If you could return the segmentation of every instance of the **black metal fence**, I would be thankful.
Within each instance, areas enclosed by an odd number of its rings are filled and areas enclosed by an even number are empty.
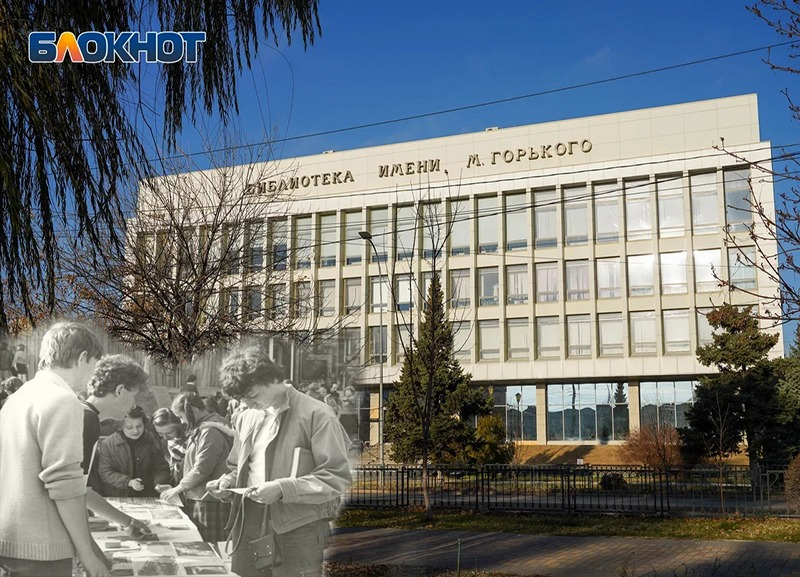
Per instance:
[[[753,474],[748,467],[730,466],[719,468],[674,467],[658,468],[633,466],[558,465],[489,465],[435,467],[429,468],[428,489],[433,507],[486,511],[547,511],[573,513],[590,512],[604,513],[667,514],[708,516],[741,515],[794,515],[799,511],[790,509],[784,496],[783,471],[763,471]],[[424,505],[421,467],[365,467],[357,467],[347,502],[349,507],[411,507]]]

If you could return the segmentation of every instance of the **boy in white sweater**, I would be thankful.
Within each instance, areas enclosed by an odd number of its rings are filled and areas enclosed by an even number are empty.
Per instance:
[[[67,322],[54,325],[44,335],[40,351],[39,371],[12,396],[0,412],[0,475],[3,496],[0,500],[0,564],[6,566],[14,576],[43,576],[70,577],[72,573],[72,558],[77,555],[89,577],[108,577],[106,566],[93,552],[86,514],[86,480],[81,465],[83,458],[83,409],[75,393],[84,389],[103,350],[97,336],[80,324]]]

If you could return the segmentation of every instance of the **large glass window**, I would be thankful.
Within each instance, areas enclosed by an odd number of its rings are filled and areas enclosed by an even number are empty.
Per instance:
[[[453,308],[470,307],[470,273],[469,269],[450,270],[450,284],[451,306]]]
[[[345,299],[344,306],[346,315],[358,312],[361,308],[362,302],[362,283],[361,278],[348,278],[344,280],[344,295]]]
[[[244,292],[244,302],[245,316],[246,320],[253,322],[261,319],[263,314],[263,298],[262,289],[257,286],[248,286]]]
[[[404,362],[406,350],[412,346],[411,324],[400,324],[395,326],[395,339],[393,344],[393,348],[395,352],[395,356],[398,363]]]
[[[652,235],[653,220],[652,199],[652,183],[648,180],[624,181],[625,197],[626,221],[627,240],[635,240],[650,239]]]
[[[640,417],[642,425],[658,426],[668,426],[679,428],[687,426],[686,413],[694,401],[694,389],[697,382],[689,381],[661,381],[657,382],[640,382]]]
[[[536,319],[537,341],[537,357],[545,358],[552,357],[558,358],[561,353],[561,344],[562,338],[561,329],[558,317],[540,317]]]
[[[361,364],[361,351],[363,347],[363,344],[361,340],[361,332],[360,328],[346,328],[343,330],[344,358],[345,363],[358,365]]]
[[[370,247],[371,262],[384,262],[388,259],[389,227],[389,216],[387,208],[375,208],[369,210],[369,232],[371,235],[375,250]]]
[[[397,261],[412,258],[415,245],[416,217],[416,212],[413,206],[401,206],[396,209],[395,240],[396,244],[395,248]]]
[[[662,294],[682,294],[687,293],[687,276],[686,251],[681,252],[665,253],[660,254],[661,268],[661,286]]]
[[[708,323],[707,314],[713,309],[697,309],[696,312],[697,336],[698,346],[705,346],[713,343],[713,327]]]
[[[621,263],[618,257],[611,258],[599,259],[596,261],[597,273],[596,271],[597,284],[597,299],[617,298],[622,296],[622,292]]]
[[[657,350],[657,325],[655,311],[644,311],[642,312],[633,312],[629,313],[630,325],[631,349],[632,354],[656,354]]]
[[[520,265],[511,265],[506,268],[506,282],[507,302],[509,305],[518,304],[523,304],[528,302],[528,268],[526,264]]]
[[[567,317],[568,349],[568,357],[587,357],[592,355],[591,323],[590,319],[590,315],[573,315]]]
[[[453,339],[453,358],[470,362],[472,357],[471,353],[472,349],[472,333],[471,326],[469,321],[457,321],[452,324],[454,338]]]
[[[566,263],[567,291],[567,300],[573,301],[576,300],[589,300],[589,261],[572,261]]]
[[[685,234],[684,213],[684,196],[680,174],[670,176],[658,177],[656,182],[657,188],[659,223],[659,236],[663,238],[681,236]]]
[[[339,244],[337,236],[338,232],[336,218],[336,214],[330,214],[320,216],[320,231],[319,250],[320,258],[319,267],[329,267],[336,266],[337,255]]]
[[[598,315],[599,352],[601,356],[622,356],[624,353],[624,327],[622,313],[604,313]]]
[[[396,297],[396,302],[397,310],[402,311],[410,311],[413,307],[413,286],[412,277],[409,275],[397,275],[396,288],[397,292]]]
[[[499,276],[497,267],[490,267],[478,269],[478,281],[480,294],[479,299],[479,306],[493,306],[499,304]]]
[[[534,192],[534,198],[535,206],[534,210],[535,222],[534,226],[535,238],[535,247],[540,248],[553,247],[557,246],[558,238],[557,195],[556,190],[542,190]]]
[[[484,197],[478,199],[478,233],[479,253],[495,253],[498,249],[498,224],[497,197]]]
[[[694,235],[713,234],[719,230],[718,202],[716,179],[716,172],[690,175],[690,192],[692,211],[692,229]]]
[[[524,250],[528,247],[529,236],[528,213],[528,205],[527,194],[523,193],[509,194],[505,196],[505,220],[506,250],[511,251]]]
[[[506,386],[494,386],[494,409],[493,414],[501,419],[504,424],[508,440],[515,441],[521,441],[537,440],[536,391],[536,385]]]
[[[441,203],[437,202],[430,202],[421,204],[421,214],[422,220],[421,224],[423,240],[423,258],[431,260],[434,256],[438,257],[443,249],[443,233],[445,229],[445,219]]]
[[[370,362],[374,364],[387,361],[387,349],[388,345],[387,338],[387,327],[385,326],[369,327],[370,341],[369,339],[370,351]]]
[[[654,275],[654,255],[651,254],[628,256],[628,283],[629,294],[631,297],[653,295],[654,293],[653,279]]]
[[[751,290],[756,288],[756,269],[754,264],[756,256],[755,247],[743,247],[741,248],[728,248],[729,281],[731,286],[737,288],[745,290]]]
[[[695,288],[696,292],[709,292],[717,290],[719,283],[715,276],[721,274],[721,253],[720,249],[710,249],[706,250],[694,250],[694,257]]]
[[[547,422],[548,440],[563,441],[623,440],[629,431],[628,390],[627,383],[582,383],[578,384],[547,384]]]
[[[726,219],[731,231],[745,231],[752,222],[752,209],[750,198],[750,176],[749,169],[740,169],[738,170],[728,170],[724,172],[724,181],[726,212]]]
[[[311,283],[308,281],[295,282],[294,299],[294,307],[295,315],[301,317],[307,316],[311,311],[312,298]]]
[[[478,321],[479,358],[479,360],[498,360],[500,356],[500,338],[499,321],[495,320]]]
[[[247,251],[247,258],[246,265],[248,272],[258,272],[262,270],[264,265],[264,223],[259,221],[247,223],[245,230],[245,240],[244,245]]]
[[[386,311],[388,308],[388,303],[390,292],[387,277],[383,276],[383,277],[374,276],[370,278],[370,294],[371,312],[375,312]]]
[[[366,242],[360,237],[359,233],[364,230],[363,223],[363,219],[361,211],[344,212],[345,232],[345,264],[350,265],[359,264],[361,261]]]
[[[299,217],[294,219],[294,239],[295,259],[294,263],[295,267],[299,269],[310,268],[311,264],[313,241],[313,225],[311,216]]]
[[[691,350],[690,339],[689,310],[669,310],[663,312],[664,347],[665,353],[686,353]]]
[[[537,302],[554,302],[559,300],[558,263],[553,262],[547,263],[539,263],[535,265],[536,275],[536,290]]]
[[[614,183],[594,184],[594,195],[596,242],[601,243],[616,242],[619,240],[621,205],[621,196],[619,186],[615,181]]]
[[[508,353],[507,358],[512,360],[523,359],[529,359],[530,355],[530,326],[527,318],[519,319],[507,319],[506,323],[507,333],[507,349]]]
[[[269,227],[270,259],[270,265],[273,270],[285,270],[287,267],[287,261],[288,253],[287,242],[288,236],[286,220],[269,220]]]
[[[323,317],[335,316],[335,305],[336,301],[335,294],[335,280],[322,280],[318,282],[318,314]]]
[[[587,190],[585,186],[579,187],[563,188],[564,200],[565,242],[568,245],[587,244],[589,235],[588,206]]]
[[[468,200],[454,200],[449,202],[449,208],[450,212],[448,217],[451,228],[449,241],[450,245],[450,254],[454,256],[470,254],[470,224],[472,217]]]
[[[288,310],[288,302],[286,290],[286,285],[281,283],[267,285],[267,309],[266,314],[271,319],[281,319],[285,317]]]

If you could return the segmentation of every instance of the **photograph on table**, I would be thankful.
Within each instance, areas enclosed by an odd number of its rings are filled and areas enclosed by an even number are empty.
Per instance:
[[[167,556],[160,556],[158,557],[148,558],[141,561],[134,560],[134,568],[136,573],[139,577],[175,576],[180,574],[180,566],[174,558]]]
[[[203,542],[177,542],[172,543],[178,557],[216,557],[217,555],[209,543]]]
[[[185,567],[186,574],[191,576],[200,575],[229,575],[229,572],[224,566],[216,565],[214,566],[189,566]]]

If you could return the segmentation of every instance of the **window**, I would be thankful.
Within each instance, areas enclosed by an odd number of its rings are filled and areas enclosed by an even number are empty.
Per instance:
[[[287,241],[288,237],[287,224],[287,220],[269,220],[269,227],[270,263],[272,270],[284,270],[287,268],[288,253],[288,245]]]
[[[478,199],[478,253],[496,253],[498,249],[498,228],[497,201],[497,197],[484,197]]]
[[[600,356],[622,356],[624,352],[624,333],[623,318],[621,313],[604,313],[598,315],[599,335],[599,352]]]
[[[640,413],[641,423],[653,425],[658,427],[667,426],[678,428],[687,426],[686,414],[694,401],[694,389],[697,383],[693,381],[662,381],[658,382],[640,382],[640,402],[641,408]]]
[[[318,282],[318,292],[317,296],[318,314],[323,317],[335,316],[335,280],[323,280]]]
[[[600,259],[596,260],[597,296],[598,299],[618,298],[622,295],[621,280],[621,263],[619,257]]]
[[[499,304],[499,279],[497,267],[478,269],[478,281],[480,294],[479,299],[479,306],[494,306]]]
[[[402,260],[412,258],[415,246],[416,216],[415,210],[413,206],[401,206],[396,209],[395,239],[396,245],[396,260]]]
[[[689,314],[689,310],[673,310],[669,311],[663,311],[663,319],[664,341],[665,353],[683,353],[690,352],[690,335]]]
[[[499,347],[500,343],[499,321],[495,320],[478,321],[479,360],[498,360],[500,356],[500,351]]]
[[[493,414],[502,421],[506,432],[507,440],[513,441],[526,440],[536,440],[537,436],[536,399],[536,385],[531,385],[515,386],[495,386],[493,390],[494,404]]]
[[[715,278],[715,274],[720,274],[721,270],[721,253],[720,249],[710,249],[708,250],[698,250],[694,251],[694,262],[695,288],[696,292],[709,292],[717,290],[720,282]]]
[[[453,357],[460,360],[471,361],[472,339],[471,325],[469,321],[461,321],[452,323],[453,335]]]
[[[410,311],[413,307],[413,292],[412,277],[409,275],[398,275],[396,279],[396,305],[398,311]]]
[[[442,236],[445,217],[442,213],[442,205],[437,202],[432,203],[423,203],[421,206],[421,213],[422,221],[420,224],[422,229],[423,243],[423,258],[430,259],[440,256],[443,242]]]
[[[386,311],[388,308],[388,300],[390,293],[387,278],[383,277],[374,276],[370,278],[370,294],[371,312],[375,312]]]
[[[379,363],[386,362],[387,358],[387,327],[385,326],[369,327],[370,341],[369,339],[370,351],[370,363]]]
[[[619,238],[620,222],[620,200],[621,196],[618,184],[614,183],[594,184],[594,195],[596,242],[601,243],[618,242]]]
[[[629,430],[628,391],[628,383],[582,383],[578,384],[547,384],[547,440],[586,441],[624,440]]]
[[[592,352],[590,315],[573,315],[567,317],[568,349],[568,357],[586,357],[591,356]]]
[[[718,202],[716,179],[716,172],[690,175],[690,194],[692,210],[692,229],[694,235],[713,234],[719,230]]]
[[[506,322],[507,335],[506,336],[507,342],[508,360],[530,359],[530,333],[529,322],[526,317],[521,319],[508,319]]]
[[[630,332],[633,354],[653,354],[657,353],[656,322],[655,312],[651,311],[645,311],[643,312],[633,312],[629,313],[630,325]]]
[[[263,296],[260,287],[256,286],[248,286],[244,292],[244,297],[245,319],[252,322],[261,319],[263,312]]]
[[[558,231],[557,204],[557,195],[556,190],[551,190],[534,191],[535,246],[537,248],[557,247]]]
[[[629,294],[631,297],[653,295],[654,291],[653,281],[654,257],[651,253],[647,255],[628,256],[628,274]]]
[[[432,281],[433,273],[431,272],[422,272],[422,278],[423,280],[420,293],[420,297],[422,304],[423,311],[428,309],[428,299],[430,291],[430,286]]]
[[[707,315],[712,309],[696,309],[697,336],[698,346],[705,346],[713,343],[713,327],[708,323]]]
[[[297,316],[301,317],[309,315],[309,305],[312,297],[311,290],[311,284],[307,281],[295,283],[295,297],[294,308]]]
[[[567,301],[582,300],[589,300],[589,265],[588,261],[572,261],[566,263]]]
[[[454,256],[470,254],[470,224],[472,216],[468,200],[454,200],[449,203],[450,210],[449,221],[451,227],[450,240],[450,254]]]
[[[450,284],[451,306],[453,308],[470,307],[470,272],[467,268],[462,270],[450,270]]]
[[[537,302],[557,302],[559,298],[558,263],[552,262],[550,263],[542,263],[536,264],[536,297]]]
[[[354,212],[344,212],[345,234],[345,265],[352,265],[361,263],[363,252],[366,242],[361,238],[359,233],[364,230],[362,214],[359,210]]]
[[[751,290],[756,288],[756,270],[754,265],[756,256],[755,247],[743,247],[739,248],[728,248],[728,255],[729,277],[730,286],[745,290]]]
[[[752,208],[750,198],[750,176],[749,169],[740,169],[738,170],[729,170],[724,172],[724,181],[726,212],[726,222],[732,232],[747,230],[748,226],[752,223]]]
[[[346,328],[343,330],[344,358],[345,364],[361,364],[361,351],[362,347],[361,336],[361,332],[359,328]]]
[[[523,193],[519,194],[509,194],[505,196],[505,219],[506,251],[512,251],[525,250],[528,245],[529,236],[528,213],[528,205],[527,194]]]
[[[295,258],[295,268],[301,269],[306,268],[310,268],[312,255],[313,239],[312,216],[300,217],[294,219],[294,236]]]
[[[652,237],[653,216],[652,211],[652,184],[649,180],[624,181],[625,197],[627,238],[629,241],[647,239]]]
[[[267,287],[267,316],[271,319],[281,319],[285,317],[288,309],[288,304],[285,284],[269,284]]]
[[[412,325],[406,324],[399,324],[395,326],[395,339],[393,344],[393,348],[395,352],[395,356],[398,363],[402,363],[405,358],[405,351],[413,345],[412,335],[410,331]]]
[[[671,176],[658,177],[656,183],[657,187],[659,226],[659,236],[663,238],[681,236],[685,234],[684,221],[684,198],[680,174]]]
[[[528,302],[528,268],[526,264],[514,265],[506,267],[506,282],[507,304],[511,305],[516,304],[523,304]]]
[[[241,270],[242,253],[241,238],[232,227],[225,225],[223,229],[221,242],[222,246],[222,256],[227,274],[232,275],[236,275],[240,274]],[[159,252],[157,265],[161,268],[169,268],[173,265],[174,252],[166,247],[167,243],[166,232],[160,232],[157,236],[158,248]]]
[[[661,267],[661,286],[662,294],[683,294],[687,293],[687,278],[686,251],[671,253],[663,253],[660,255]]]
[[[361,309],[362,299],[361,291],[362,287],[360,278],[348,278],[344,280],[344,299],[345,297],[344,308],[346,314],[356,313]]]
[[[562,338],[559,321],[558,317],[542,317],[536,319],[537,341],[537,356],[543,358],[553,357],[558,358],[561,352],[561,342]]]
[[[338,231],[337,227],[336,214],[320,215],[320,229],[319,252],[320,256],[319,267],[331,267],[336,266],[337,254],[339,243],[337,236]]]
[[[244,243],[247,253],[246,267],[249,272],[258,272],[262,270],[264,265],[264,227],[263,222],[254,221],[246,224],[245,231],[245,239]]]
[[[389,234],[388,230],[389,224],[388,208],[376,208],[369,211],[369,229],[375,249],[370,251],[370,262],[385,262],[388,257],[388,242]]]
[[[587,190],[585,186],[578,187],[564,188],[564,210],[565,232],[565,243],[568,245],[588,244],[589,231]]]
[[[219,294],[219,311],[222,316],[226,316],[233,319],[238,319],[239,315],[239,292],[232,288],[223,288]]]

